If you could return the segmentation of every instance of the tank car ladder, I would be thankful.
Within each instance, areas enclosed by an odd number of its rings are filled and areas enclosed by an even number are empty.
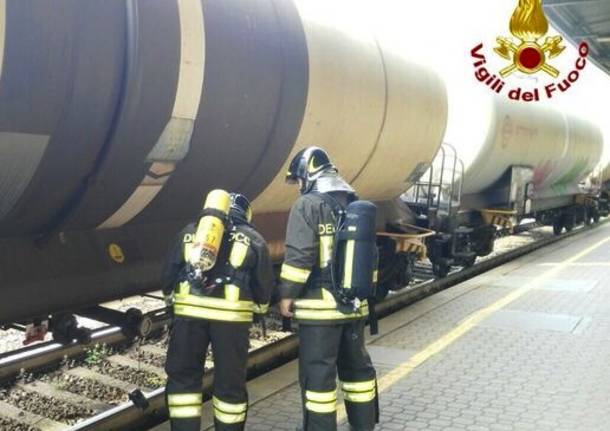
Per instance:
[[[454,146],[444,143],[427,171],[402,197],[408,204],[420,217],[424,217],[428,220],[436,220],[440,214],[450,218],[460,207],[462,191],[462,179],[464,171],[464,165],[462,161],[457,155],[457,151]],[[433,228],[437,227],[428,222],[428,227]]]

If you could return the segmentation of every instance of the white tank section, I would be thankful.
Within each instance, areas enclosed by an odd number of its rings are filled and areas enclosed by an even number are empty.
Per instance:
[[[362,198],[378,201],[393,199],[409,188],[412,181],[420,176],[434,157],[442,141],[447,121],[447,97],[444,84],[436,74],[425,68],[413,64],[408,43],[400,44],[395,41],[391,45],[404,48],[389,50],[391,36],[378,37],[371,19],[371,8],[375,8],[375,2],[311,0],[296,0],[306,34],[309,57],[309,89],[306,111],[298,138],[285,165],[266,189],[253,203],[255,213],[287,212],[297,196],[297,188],[287,186],[284,181],[285,172],[293,155],[306,146],[315,145],[326,149],[343,177],[352,184]]]
[[[606,182],[610,181],[610,162],[608,162],[605,166],[603,170],[601,175],[602,183],[606,183]]]
[[[463,179],[463,194],[475,194],[486,190],[502,177],[513,166],[531,167],[534,172],[534,191],[536,199],[576,193],[580,182],[593,171],[599,160],[603,149],[603,137],[598,127],[584,120],[564,114],[549,106],[519,104],[492,96],[470,104],[467,110],[452,107],[452,129],[447,141],[455,146],[465,165],[465,173]]]

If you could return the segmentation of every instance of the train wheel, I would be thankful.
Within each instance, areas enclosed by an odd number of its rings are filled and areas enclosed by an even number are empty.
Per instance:
[[[598,210],[594,210],[592,217],[593,217],[593,222],[597,224],[600,220],[600,214]]]
[[[386,298],[388,294],[390,289],[389,288],[386,284],[379,284],[376,290],[375,297],[377,302],[381,302],[382,301]]]
[[[476,261],[477,257],[476,255],[473,256],[465,260],[463,266],[467,268],[473,267]]]
[[[433,271],[436,277],[439,278],[443,278],[447,276],[449,272],[451,267],[445,261],[441,260],[442,261],[433,264]]]

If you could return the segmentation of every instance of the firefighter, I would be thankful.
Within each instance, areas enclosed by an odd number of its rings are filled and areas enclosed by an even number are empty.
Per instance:
[[[244,430],[247,412],[246,366],[249,343],[249,329],[254,315],[263,315],[267,310],[273,283],[272,265],[267,245],[262,237],[251,225],[251,208],[248,199],[240,194],[231,194],[228,222],[215,264],[212,269],[204,273],[201,282],[187,275],[187,249],[193,244],[197,228],[196,223],[189,224],[180,234],[175,247],[170,253],[164,273],[163,290],[167,303],[173,305],[174,320],[169,343],[166,366],[168,378],[166,393],[172,431],[199,431],[202,408],[202,380],[207,349],[211,343],[214,354],[214,375],[213,402],[215,430]]]
[[[364,330],[368,309],[367,301],[362,301],[357,308],[344,309],[334,297],[329,268],[333,258],[333,242],[336,216],[328,202],[329,198],[343,208],[355,199],[355,192],[339,175],[325,151],[316,147],[309,147],[299,152],[292,160],[285,180],[289,183],[299,185],[301,195],[291,209],[287,226],[285,259],[281,272],[280,295],[281,299],[280,310],[284,317],[294,317],[299,324],[299,379],[302,391],[304,431],[336,431],[337,389],[337,372],[343,392],[347,414],[352,429],[359,431],[373,430],[378,420],[376,373],[364,344]],[[376,267],[376,261],[367,263]]]

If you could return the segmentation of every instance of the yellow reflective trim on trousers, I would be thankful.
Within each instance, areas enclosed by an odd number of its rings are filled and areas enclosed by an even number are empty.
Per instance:
[[[321,403],[325,403],[329,402],[336,401],[337,395],[335,390],[324,392],[320,392],[307,390],[305,394],[306,400]]]
[[[233,322],[251,322],[253,318],[253,311],[242,311],[220,310],[181,304],[176,303],[174,306],[174,314],[183,317],[191,317],[210,320]]]
[[[305,408],[309,411],[316,413],[320,413],[324,414],[333,413],[337,411],[337,404],[335,399],[334,401],[326,403],[321,403],[310,401],[306,401]]]
[[[269,308],[269,304],[258,304],[254,303],[253,308],[253,312],[257,314],[265,314],[267,313]]]
[[[176,302],[188,305],[203,307],[215,308],[224,310],[239,311],[252,311],[253,303],[252,301],[229,301],[224,298],[204,297],[193,295],[183,295],[179,293],[175,295]]]
[[[293,282],[302,284],[307,282],[307,280],[312,270],[298,268],[284,263],[282,267],[280,278]]]
[[[364,310],[361,309],[358,313],[345,314],[336,310],[334,311],[330,310],[326,311],[320,310],[296,310],[295,315],[296,320],[333,320],[356,319],[367,317],[369,313],[368,314],[368,308]]]
[[[357,382],[341,382],[341,386],[343,391],[350,392],[363,392],[367,391],[374,390],[376,385],[376,380],[372,380]]]
[[[229,284],[230,285],[225,285],[225,299],[234,303],[239,301],[240,292],[240,288],[239,287],[235,285]]]
[[[346,245],[345,258],[344,268],[343,287],[345,289],[352,289],[352,277],[354,256],[355,242],[354,240],[348,240]]]
[[[235,424],[244,422],[246,419],[246,413],[235,414],[223,412],[215,408],[214,411],[214,417],[220,422],[227,424]]]
[[[169,414],[170,418],[176,418],[180,419],[187,418],[196,418],[201,416],[202,412],[202,406],[169,406]]]
[[[175,406],[194,405],[202,403],[202,393],[181,393],[179,394],[168,394],[168,404],[171,406]]]
[[[344,392],[344,400],[348,402],[357,403],[366,403],[374,400],[376,395],[376,391],[374,389],[366,392]]]
[[[214,407],[220,410],[225,413],[242,413],[246,412],[248,407],[247,403],[230,403],[223,401],[218,398],[214,396],[213,399],[213,403]]]
[[[242,266],[244,262],[247,255],[248,247],[246,244],[239,242],[234,242],[231,251],[229,258],[229,262],[233,268],[238,269]]]
[[[378,281],[378,270],[375,270],[373,273],[373,283],[377,283]]]
[[[320,268],[326,268],[329,264],[332,259],[333,247],[333,242],[334,236],[330,235],[323,235],[319,237],[319,264]]]

